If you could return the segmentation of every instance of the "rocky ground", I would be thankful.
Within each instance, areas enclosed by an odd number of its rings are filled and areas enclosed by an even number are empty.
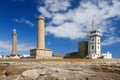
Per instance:
[[[120,80],[120,59],[104,60],[74,60],[70,59],[72,60],[46,60],[42,61],[30,60],[0,60],[0,80]]]

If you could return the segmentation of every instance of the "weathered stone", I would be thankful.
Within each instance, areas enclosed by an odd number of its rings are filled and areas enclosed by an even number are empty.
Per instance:
[[[9,71],[9,75],[3,78],[4,77],[0,77],[0,80],[120,80],[120,66],[118,64],[120,63],[120,59],[118,62],[115,60],[114,62],[110,60],[99,60],[88,62],[78,62],[71,60],[71,62],[69,61],[37,61],[39,60],[35,61],[31,60],[32,61],[27,60],[29,61],[25,60],[27,61],[2,61],[2,63],[9,63],[11,64],[5,67],[4,64],[3,66],[2,64],[0,70],[4,70]],[[18,71],[27,70],[28,72],[28,69],[32,71],[25,74],[30,76],[24,76],[20,73],[24,73],[26,71],[19,73],[15,73]],[[35,77],[37,73],[38,75],[39,76]],[[117,62],[117,64],[115,63]],[[13,75],[10,75],[11,74]]]
[[[12,80],[23,80],[23,79],[22,75],[18,75],[15,79]]]
[[[23,79],[21,80],[35,80],[37,79],[33,79],[26,77]]]
[[[78,78],[74,77],[75,78],[67,78],[64,80],[86,80],[88,79],[81,77],[82,78]]]
[[[47,73],[43,70],[39,69],[38,69],[37,73],[38,72],[40,76],[43,76]]]
[[[5,77],[6,75],[6,70],[0,70],[0,77]]]
[[[45,80],[43,77],[39,77],[37,80]]]
[[[61,80],[56,77],[46,77],[45,80]]]
[[[36,69],[32,69],[34,70],[27,70],[22,73],[22,75],[25,79],[27,77],[33,79],[37,79],[39,76],[39,74]]]
[[[15,74],[20,74],[25,70],[23,69],[18,69],[14,68],[12,69],[8,69],[6,73],[6,76],[17,75]]]
[[[44,76],[46,73],[46,72],[40,69],[31,69],[33,70],[28,70],[23,72],[22,75],[23,77],[27,77],[32,79],[36,79],[40,76]]]

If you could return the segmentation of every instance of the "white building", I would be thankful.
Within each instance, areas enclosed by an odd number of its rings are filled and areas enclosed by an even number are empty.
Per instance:
[[[103,54],[101,54],[101,37],[102,35],[97,27],[96,29],[94,25],[94,20],[92,23],[92,31],[91,29],[88,33],[88,58],[93,59],[101,58],[108,59],[112,58],[112,54],[108,52],[109,53]]]
[[[15,56],[11,56],[8,58],[13,59],[20,59],[22,57],[18,55],[13,55]]]
[[[88,57],[92,59],[95,59],[100,57],[101,55],[101,44],[100,39],[101,35],[99,31],[96,29],[94,29],[88,32],[88,37],[89,41],[88,42]]]
[[[103,52],[102,57],[105,59],[111,59],[112,57],[112,52],[111,54],[108,50],[108,52],[104,54]]]
[[[0,59],[2,59],[2,56],[0,54]]]

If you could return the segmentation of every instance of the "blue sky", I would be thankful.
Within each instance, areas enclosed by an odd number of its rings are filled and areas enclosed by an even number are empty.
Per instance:
[[[95,19],[95,24],[96,28],[99,28],[102,34],[101,41],[102,49],[102,53],[107,53],[105,52],[110,51],[113,55],[113,57],[118,58],[120,58],[120,7],[120,0],[0,0],[0,55],[10,55],[11,53],[12,33],[13,29],[16,29],[18,37],[18,53],[22,55],[25,54],[29,54],[29,50],[35,48],[36,48],[37,36],[37,16],[41,16],[45,17],[46,43],[46,48],[52,49],[54,53],[58,53],[63,55],[68,52],[72,52],[77,51],[78,47],[78,42],[85,40],[86,41],[88,40],[87,36],[87,32],[91,29],[91,24],[93,16]]]

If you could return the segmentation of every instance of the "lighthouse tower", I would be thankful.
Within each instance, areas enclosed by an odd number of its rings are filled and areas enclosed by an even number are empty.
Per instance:
[[[88,40],[89,38],[88,43],[88,58],[92,59],[96,59],[100,57],[101,57],[101,44],[100,39],[101,35],[100,31],[96,28],[95,28],[94,24],[94,20],[92,20],[92,26],[91,24],[92,28],[88,33]]]
[[[14,28],[12,35],[12,54],[10,55],[16,56],[14,55],[18,55],[17,48],[17,34],[15,29]]]
[[[31,57],[35,57],[37,59],[48,59],[52,58],[52,50],[48,49],[45,48],[45,34],[44,27],[45,29],[44,22],[44,18],[43,17],[39,17],[37,18],[38,22],[38,26],[37,37],[37,48],[33,49],[30,50],[30,55]]]

